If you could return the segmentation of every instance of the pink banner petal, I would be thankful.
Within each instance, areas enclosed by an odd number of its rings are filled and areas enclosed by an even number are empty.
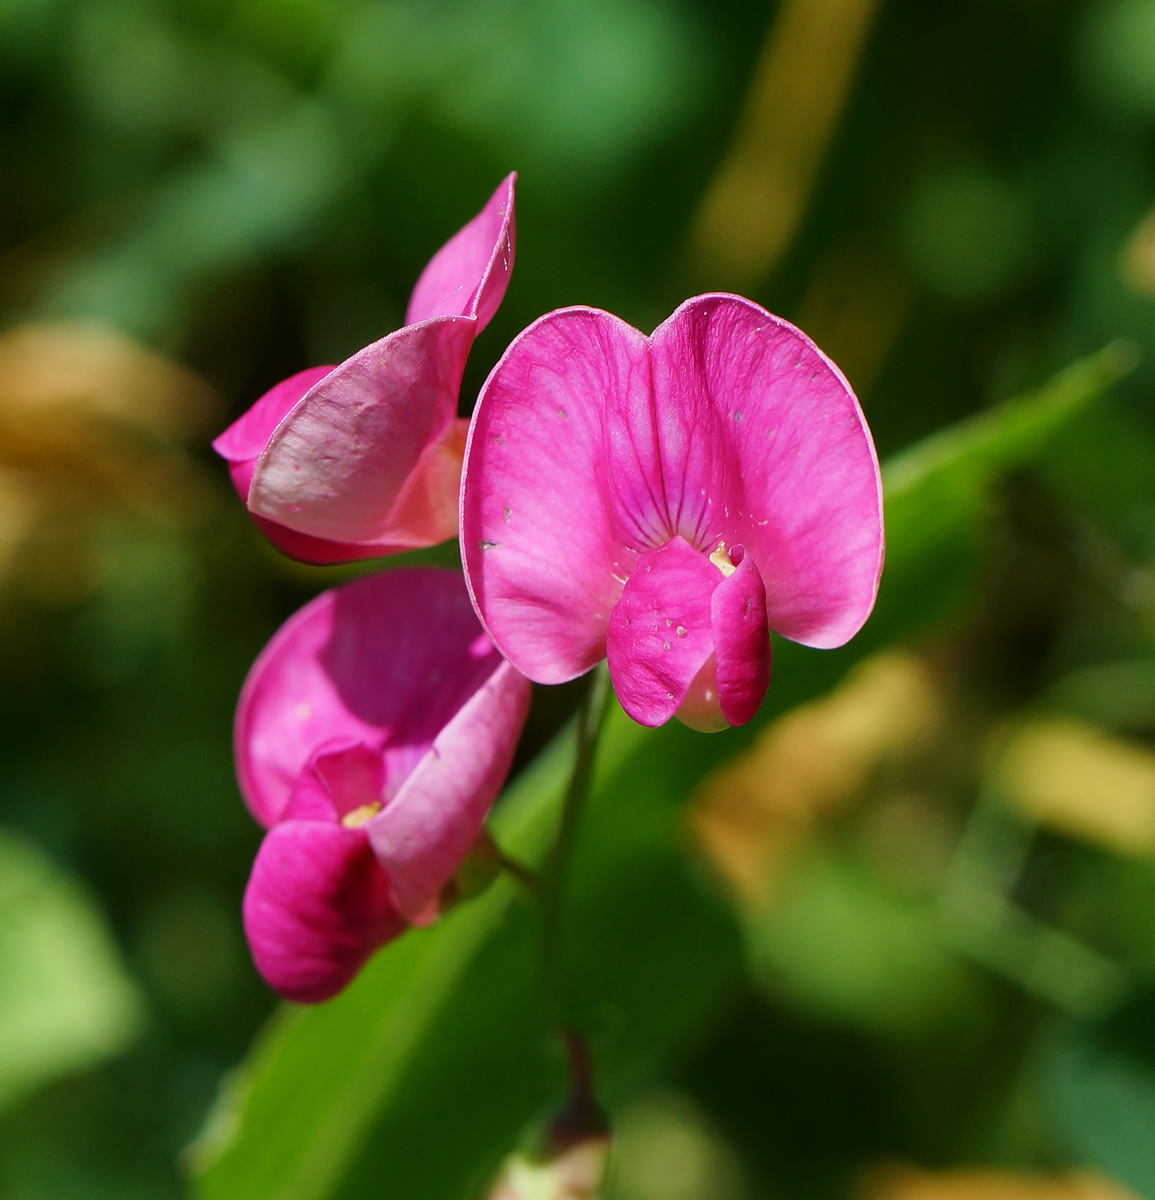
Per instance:
[[[873,607],[883,558],[881,484],[873,444],[853,392],[837,368],[796,328],[741,297],[715,293],[688,300],[652,335],[654,386],[658,404],[663,469],[671,515],[678,531],[699,546],[742,543],[755,560],[766,588],[770,627],[788,638],[816,647],[840,646],[859,629]]]
[[[372,544],[387,536],[395,503],[426,449],[454,422],[462,374],[477,324],[473,318],[446,316],[404,327],[348,359],[312,388],[278,425],[256,465],[248,498],[251,511],[301,534],[343,543]]]
[[[382,753],[386,767],[385,790],[395,789],[426,753],[442,729],[503,662],[477,622],[461,577],[453,572],[426,568],[397,570],[374,575],[321,594],[286,622],[258,657],[242,689],[235,726],[237,772],[242,794],[257,820],[268,827],[281,819],[297,779],[315,751],[338,737]]]
[[[648,408],[649,370],[644,336],[616,318],[596,310],[577,308],[550,313],[528,328],[511,345],[484,385],[471,425],[462,486],[461,547],[469,584],[482,619],[515,666],[535,682],[560,683],[584,673],[604,656],[608,617],[637,561],[637,550],[624,531],[612,462],[616,456],[632,463],[628,414]],[[633,488],[636,471],[620,476]]]
[[[517,173],[511,173],[497,188],[483,209],[436,253],[423,272],[413,290],[406,315],[406,324],[413,324],[435,316],[451,315],[477,317],[477,333],[486,327],[503,299],[513,265],[515,250],[514,187]]]
[[[334,369],[331,365],[306,369],[287,378],[262,395],[249,409],[212,442],[213,449],[230,464],[230,469],[247,466],[249,471],[244,475],[231,474],[241,500],[247,501],[253,466],[275,428],[307,392]]]

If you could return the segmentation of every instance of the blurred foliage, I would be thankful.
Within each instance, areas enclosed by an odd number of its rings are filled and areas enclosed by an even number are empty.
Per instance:
[[[510,169],[519,169],[519,258],[507,300],[469,361],[463,408],[514,333],[551,306],[594,303],[649,329],[692,291],[736,286],[805,328],[858,388],[886,465],[890,557],[876,616],[849,648],[824,654],[777,642],[771,698],[755,727],[708,739],[673,726],[651,736],[614,716],[578,851],[566,919],[571,1020],[590,1041],[600,1096],[615,1124],[611,1200],[1097,1200],[1154,1199],[1152,1009],[1155,951],[1155,0],[984,0],[952,7],[893,0],[277,0],[6,0],[0,10],[0,862],[0,1193],[21,1200],[167,1200],[192,1189],[205,1197],[478,1197],[563,1091],[564,1064],[540,1011],[534,908],[509,879],[378,956],[350,992],[318,1011],[275,1010],[247,960],[237,912],[257,836],[231,781],[230,716],[244,670],[281,619],[349,569],[325,572],[284,562],[249,528],[206,441],[268,386],[301,367],[337,361],[398,323],[421,265]],[[535,858],[546,844],[569,749],[561,730],[582,689],[539,689],[514,781],[492,824],[504,848]]]

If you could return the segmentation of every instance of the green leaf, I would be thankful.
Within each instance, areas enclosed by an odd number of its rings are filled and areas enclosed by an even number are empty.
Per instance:
[[[536,909],[510,880],[504,879],[427,931],[411,932],[378,955],[344,994],[319,1009],[284,1009],[257,1044],[192,1151],[197,1195],[206,1200],[310,1200],[378,1194],[387,1179],[390,1195],[452,1200],[474,1193],[529,1121],[560,1096],[565,1074],[546,1025],[539,983]],[[599,1095],[612,1111],[700,1039],[743,978],[742,941],[733,917],[688,862],[682,847],[681,804],[708,771],[749,743],[757,726],[707,738],[673,723],[657,731],[645,731],[614,709],[600,751],[594,792],[581,829],[568,901],[565,943],[570,1019],[593,1046]],[[986,490],[999,471],[1036,453],[1048,435],[1119,375],[1121,356],[1112,350],[1076,365],[1039,392],[935,437],[887,466],[891,575],[888,623],[839,652],[820,654],[780,642],[776,650],[776,679],[758,724],[829,687],[848,666],[883,640],[908,634],[925,621],[926,582],[938,587],[937,563],[952,541],[980,526]],[[504,850],[528,862],[540,864],[551,836],[573,749],[566,735],[511,787],[494,814],[493,829]]]
[[[946,940],[932,897],[911,897],[898,893],[864,865],[830,847],[819,847],[802,857],[791,869],[781,901],[768,911],[749,914],[749,934],[754,971],[772,993],[784,992],[810,1014],[820,1014],[887,1035],[919,1034],[963,1020],[984,998],[980,985]]]
[[[143,1006],[139,993],[125,974],[105,924],[89,898],[43,854],[8,832],[0,835],[0,1106],[8,1104],[54,1077],[90,1066],[125,1049],[140,1028]]]
[[[930,625],[954,614],[968,597],[980,556],[992,485],[1004,471],[1027,463],[1044,450],[1050,440],[1135,365],[1134,350],[1126,343],[1113,343],[1098,353],[1073,363],[1037,390],[1007,402],[931,436],[888,461],[883,467],[887,544],[887,562],[876,610],[867,631],[872,642],[908,636],[914,624]]]
[[[1058,1130],[1072,1156],[1079,1162],[1105,1172],[1147,1200],[1155,1200],[1155,1035],[1155,999],[1149,995],[1133,1002],[1101,1025],[1077,1026],[1055,1044],[1048,1059],[1045,1080]]]

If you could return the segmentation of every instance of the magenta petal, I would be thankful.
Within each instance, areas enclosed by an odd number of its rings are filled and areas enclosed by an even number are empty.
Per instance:
[[[366,544],[387,541],[391,546],[429,544],[422,530],[413,531],[410,542],[390,518],[403,488],[430,443],[435,442],[454,421],[462,373],[477,325],[473,318],[445,316],[403,328],[373,344],[338,366],[311,389],[279,424],[257,462],[248,499],[251,511],[299,533],[340,543]],[[457,518],[450,505],[446,519],[451,527]]]
[[[530,683],[511,666],[504,662],[446,725],[393,799],[365,826],[372,845],[389,878],[393,903],[410,921],[419,922],[459,865],[480,831],[483,822],[506,777],[530,701]]]
[[[234,483],[242,500],[247,501],[252,468],[275,428],[307,391],[333,370],[329,365],[301,371],[284,380],[265,393],[240,417],[212,442],[213,449],[230,464],[230,469],[248,466],[248,476],[233,474]]]
[[[713,651],[711,596],[723,577],[717,567],[679,536],[659,548],[643,554],[611,615],[607,640],[609,672],[618,698],[628,715],[645,726],[659,726],[673,716],[701,667]]]
[[[384,794],[385,771],[381,753],[361,744],[355,744],[348,747],[321,752],[314,756],[313,769],[324,785],[337,818],[341,819],[358,809],[383,802]]]
[[[389,901],[387,879],[372,852],[364,831],[346,829],[338,824],[292,820],[280,824],[266,835],[258,852],[243,900],[244,925],[256,967],[271,987],[286,998],[302,1003],[319,1003],[343,989],[374,950],[406,928]]]
[[[616,456],[632,461],[630,415],[650,412],[649,364],[645,337],[615,317],[593,309],[567,309],[543,316],[515,339],[484,385],[471,424],[462,484],[461,551],[474,602],[489,631],[515,666],[535,682],[559,683],[584,673],[604,656],[608,617],[638,557],[624,533],[614,479],[633,485],[638,472],[615,471]]]
[[[334,368],[325,366],[304,370],[283,381],[261,397],[256,403],[213,442],[213,448],[228,462],[231,479],[240,498],[247,504],[256,462],[276,427],[310,388],[326,377]],[[253,521],[270,542],[289,557],[312,564],[326,564],[350,561],[385,553],[381,547],[348,545],[300,534],[268,519],[253,514]]]
[[[242,689],[235,726],[237,769],[242,794],[257,820],[268,827],[281,819],[303,769],[315,752],[338,738],[382,753],[386,767],[386,790],[395,789],[427,752],[444,726],[502,664],[502,658],[480,628],[461,577],[453,572],[428,568],[396,570],[373,575],[321,594],[284,624],[257,659]]]
[[[515,248],[514,187],[517,173],[511,173],[498,187],[482,210],[437,252],[423,271],[412,293],[405,321],[409,324],[444,315],[471,316],[477,318],[477,333],[486,327],[503,299],[513,265]]]
[[[770,679],[771,652],[764,585],[752,557],[744,555],[733,573],[719,583],[713,595],[711,609],[716,661],[717,692],[722,715],[729,724],[735,726],[746,723],[755,715],[767,690]],[[741,548],[734,547],[730,555],[737,560]]]
[[[699,545],[742,543],[755,560],[766,588],[770,628],[792,639],[816,647],[840,646],[858,630],[872,609],[882,565],[883,545],[880,477],[873,445],[853,392],[837,368],[797,329],[741,297],[717,294],[690,299],[652,335],[652,350],[664,473],[671,519],[679,532]]]

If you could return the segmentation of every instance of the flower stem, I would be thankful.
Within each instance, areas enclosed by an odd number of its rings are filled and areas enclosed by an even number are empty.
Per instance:
[[[497,853],[497,865],[507,873],[531,895],[539,895],[543,884],[540,875],[529,866],[517,859],[505,853],[498,848]]]
[[[590,685],[577,716],[576,742],[573,769],[564,800],[555,842],[544,870],[541,889],[544,981],[546,1000],[555,1024],[564,1024],[564,997],[561,941],[565,887],[578,826],[590,789],[598,744],[612,692],[607,664],[603,660],[593,672]]]

